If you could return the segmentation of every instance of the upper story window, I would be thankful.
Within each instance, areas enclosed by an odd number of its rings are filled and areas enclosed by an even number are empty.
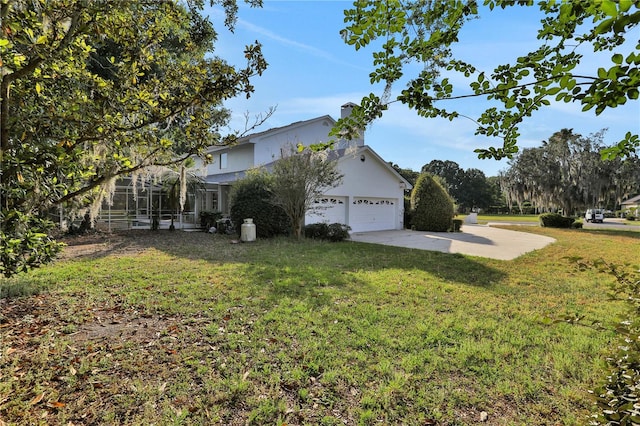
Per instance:
[[[221,153],[219,156],[219,161],[220,169],[226,169],[227,167],[227,153]]]

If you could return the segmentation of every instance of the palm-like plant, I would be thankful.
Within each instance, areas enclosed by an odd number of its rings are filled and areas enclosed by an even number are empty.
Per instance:
[[[160,180],[162,184],[162,191],[166,194],[171,214],[171,223],[169,228],[171,231],[175,230],[175,218],[184,211],[188,192],[194,192],[200,189],[204,188],[204,183],[201,178],[194,174],[186,171],[190,164],[181,164],[178,171],[167,168],[160,175]]]

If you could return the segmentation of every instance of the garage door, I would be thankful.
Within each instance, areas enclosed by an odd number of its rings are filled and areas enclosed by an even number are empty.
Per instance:
[[[314,203],[314,207],[318,207],[314,211],[306,215],[305,220],[305,224],[317,223],[321,222],[328,223],[337,223],[346,224],[346,197],[324,197],[319,199]]]
[[[365,197],[355,197],[351,206],[351,221],[350,226],[354,232],[370,231],[395,229],[396,223],[397,199],[392,199]]]

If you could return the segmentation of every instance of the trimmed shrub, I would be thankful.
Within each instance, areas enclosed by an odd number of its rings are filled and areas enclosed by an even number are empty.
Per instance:
[[[306,238],[317,239],[326,239],[328,226],[325,222],[321,222],[317,223],[310,224],[305,226],[303,231]]]
[[[583,222],[578,220],[574,222],[573,222],[571,226],[571,228],[576,229],[582,229],[583,227]]]
[[[452,225],[451,232],[461,232],[462,224],[463,224],[463,220],[459,219],[453,219],[452,221]]]
[[[430,174],[424,173],[418,177],[411,195],[411,207],[413,216],[412,221],[412,227],[419,231],[446,232],[451,228],[454,214],[454,204],[452,199],[443,187],[430,175]]]
[[[557,213],[544,213],[539,216],[540,225],[543,227],[560,228],[571,228],[576,219],[569,217],[563,216]]]
[[[332,242],[339,242],[350,238],[349,231],[351,229],[348,225],[337,223],[333,223],[327,226],[327,239]]]
[[[246,218],[252,218],[256,228],[256,237],[261,238],[268,238],[280,235],[288,235],[291,228],[289,219],[283,209],[271,203],[272,195],[270,189],[272,177],[264,171],[252,170],[245,177],[234,184],[230,197],[231,201],[230,217],[236,226],[236,230],[239,234],[241,230],[241,225]]]
[[[326,240],[333,242],[338,242],[346,240],[350,238],[349,232],[351,228],[348,225],[337,223],[328,224],[324,223],[315,223],[304,226],[303,232],[306,238]]]

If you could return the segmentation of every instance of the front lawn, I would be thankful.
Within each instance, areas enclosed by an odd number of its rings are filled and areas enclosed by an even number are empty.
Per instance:
[[[531,228],[558,240],[554,245],[509,262],[352,242],[334,243],[282,239],[235,244],[228,238],[202,233],[136,231],[128,235],[88,236],[70,240],[64,258],[25,277],[0,281],[3,294],[37,293],[0,300],[0,424],[84,425],[103,424],[341,425],[345,424],[468,425],[486,418],[485,425],[585,425],[592,406],[588,391],[603,376],[607,347],[615,335],[608,330],[552,322],[559,318],[578,315],[612,325],[622,306],[605,300],[610,276],[577,271],[565,256],[602,257],[614,263],[637,262],[640,233]]]

